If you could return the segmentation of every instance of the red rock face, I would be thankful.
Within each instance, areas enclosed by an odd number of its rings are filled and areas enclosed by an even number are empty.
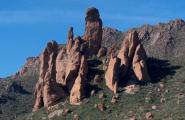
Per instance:
[[[118,58],[122,59],[121,60],[121,73],[122,73],[120,77],[122,78],[120,79],[123,79],[127,71],[128,67],[132,64],[132,60],[135,52],[135,50],[138,44],[139,44],[138,35],[136,31],[129,31],[128,34],[123,41],[123,44],[120,51],[119,50]]]
[[[101,46],[102,38],[102,21],[100,17],[99,12],[96,8],[89,8],[86,13],[86,17],[85,20],[86,22],[85,33],[83,37],[84,40],[88,42],[88,54],[97,54]]]
[[[66,78],[65,76],[66,85],[69,91],[70,91],[74,83],[77,76],[78,76],[78,72],[80,67],[81,54],[79,50],[80,48],[79,39],[76,39],[75,42],[74,46],[72,48],[68,57],[68,60],[66,70],[66,76],[65,74]]]
[[[138,33],[135,31],[129,31],[127,35],[123,41],[123,45],[122,45],[121,49],[118,54],[118,57],[121,61],[121,63],[119,67],[118,64],[119,63],[117,59],[112,57],[112,55],[105,75],[106,83],[106,84],[109,88],[111,90],[115,93],[118,85],[117,83],[118,80],[123,81],[128,69],[131,68],[132,68],[137,79],[142,81],[146,80],[150,80],[147,69],[146,60],[147,57],[145,51],[143,47],[140,43],[138,37]],[[120,72],[119,76],[115,73],[119,73]]]
[[[67,61],[67,57],[65,56],[67,56],[66,49],[63,47],[59,52],[56,59],[56,79],[57,83],[58,83],[65,86],[66,84],[65,77],[65,73]]]
[[[133,70],[137,79],[140,80],[150,80],[150,79],[147,68],[146,59],[146,54],[144,49],[142,45],[138,45],[136,49],[132,64]]]
[[[73,39],[74,34],[73,33],[73,27],[70,27],[69,31],[68,32],[68,37],[66,47],[68,53],[72,47],[74,42]]]
[[[56,65],[56,59],[58,47],[58,44],[54,41],[48,43],[46,48],[40,58],[41,65],[40,68],[40,74],[39,79],[36,86],[35,95],[36,98],[35,103],[33,110],[34,111],[38,110],[42,105],[47,108],[55,104],[56,104],[57,101],[65,97],[66,94],[62,87],[58,86],[60,85],[56,83],[56,68],[55,63]]]
[[[80,105],[85,94],[86,79],[88,71],[88,66],[87,61],[88,57],[95,54],[99,57],[104,57],[107,53],[107,49],[102,47],[101,49],[102,33],[102,22],[98,10],[95,8],[91,8],[87,10],[86,17],[86,24],[85,33],[82,40],[80,36],[73,39],[73,29],[72,27],[69,29],[67,42],[66,47],[64,46],[59,47],[57,43],[54,41],[49,42],[40,57],[40,72],[39,79],[36,85],[35,91],[35,95],[36,99],[33,111],[37,111],[41,107],[43,106],[48,109],[49,107],[54,105],[60,100],[66,97],[66,93],[70,93],[70,104],[76,105]],[[123,42],[123,45],[117,56],[113,55],[116,48],[114,47],[110,51],[112,54],[109,62],[105,62],[106,66],[108,64],[107,69],[105,75],[106,84],[109,89],[115,93],[117,93],[118,85],[120,78],[122,80],[127,72],[127,69],[133,67],[134,74],[138,80],[149,80],[149,76],[147,71],[146,58],[146,54],[144,49],[139,42],[138,35],[136,31],[129,31]],[[101,81],[102,76],[97,76],[96,74],[95,81]],[[67,88],[64,91],[64,87]]]
[[[85,94],[85,88],[84,90],[85,86],[86,78],[88,70],[88,67],[86,58],[83,56],[82,55],[80,68],[79,70],[78,77],[76,79],[71,91],[70,96],[70,104],[76,105],[80,105],[81,103],[81,101]]]
[[[120,59],[116,57],[114,58],[113,58],[112,54],[109,62],[108,67],[108,68],[105,74],[106,85],[107,85],[109,89],[115,93],[117,93],[118,84],[119,80],[119,75],[120,63]]]

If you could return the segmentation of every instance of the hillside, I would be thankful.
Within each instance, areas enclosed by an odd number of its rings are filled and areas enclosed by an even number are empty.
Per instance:
[[[132,28],[131,30],[137,30],[139,38],[145,49],[148,57],[147,62],[148,70],[151,80],[146,83],[137,85],[138,88],[133,93],[126,93],[124,89],[125,85],[119,86],[118,91],[119,96],[114,103],[112,100],[113,93],[109,90],[105,84],[105,71],[104,67],[108,58],[109,61],[110,54],[108,52],[106,56],[100,57],[96,57],[96,55],[89,57],[87,61],[89,66],[88,81],[90,81],[90,86],[87,87],[88,94],[80,106],[70,105],[68,96],[66,101],[61,102],[50,109],[48,114],[44,108],[42,108],[35,113],[31,113],[34,103],[34,92],[36,83],[39,78],[39,68],[40,62],[38,57],[28,59],[26,64],[23,67],[16,75],[1,79],[0,84],[0,119],[7,120],[12,120],[16,118],[21,120],[30,119],[36,120],[47,119],[71,119],[75,118],[76,120],[97,119],[105,119],[109,120],[115,119],[119,120],[123,119],[126,120],[128,119],[133,120],[137,119],[142,120],[146,118],[146,113],[151,112],[150,117],[157,120],[160,119],[167,120],[180,119],[185,119],[184,111],[185,101],[185,61],[183,60],[185,57],[184,53],[185,51],[184,44],[185,46],[185,21],[177,19],[179,20],[173,20],[168,23],[161,23],[157,25],[144,25],[138,28]],[[107,48],[107,52],[113,49],[116,55],[119,51],[124,39],[128,35],[128,31],[124,32],[107,27],[106,26],[103,30],[101,46]],[[94,77],[98,74],[101,78],[101,83],[94,83]],[[94,94],[90,95],[92,90],[95,90]],[[96,108],[100,105],[100,110]],[[132,79],[128,76],[127,80]]]

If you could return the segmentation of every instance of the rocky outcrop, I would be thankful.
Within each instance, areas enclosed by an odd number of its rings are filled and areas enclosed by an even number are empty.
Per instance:
[[[139,41],[138,34],[135,30],[132,30],[128,32],[123,41],[123,44],[116,58],[113,58],[111,54],[111,56],[110,61],[108,65],[108,68],[105,74],[106,84],[109,88],[110,90],[114,91],[115,94],[118,86],[118,81],[125,81],[125,76],[128,72],[128,69],[133,69],[135,75],[138,80],[142,81],[146,80],[150,80],[147,69],[146,60],[147,59],[145,51],[142,45]],[[118,60],[121,60],[121,63],[119,64]],[[114,51],[113,53],[115,53]]]
[[[132,64],[132,60],[137,46],[139,44],[138,33],[135,31],[129,31],[127,36],[124,38],[122,47],[121,48],[121,49],[118,54],[118,58],[122,59],[121,60],[121,68],[120,66],[121,74],[121,79],[123,79],[127,71],[128,67]]]
[[[86,58],[83,56],[82,55],[80,68],[79,70],[78,77],[76,79],[71,91],[70,96],[70,104],[76,105],[80,105],[81,103],[81,101],[85,94],[85,90],[84,87],[85,89],[86,78],[88,70],[88,67]]]
[[[108,67],[108,68],[105,74],[106,85],[107,85],[109,89],[113,91],[115,93],[117,93],[118,84],[119,80],[119,75],[120,63],[120,59],[116,57],[112,57],[114,56],[112,54],[109,62]]]
[[[68,56],[68,61],[66,67],[66,72],[65,79],[66,85],[69,91],[70,91],[74,83],[77,76],[78,76],[78,72],[80,67],[81,56],[80,49],[81,38],[79,37],[78,36],[75,40],[74,46],[72,48]]]
[[[34,111],[38,110],[41,106],[43,106],[47,108],[55,104],[56,104],[57,101],[65,97],[65,92],[62,87],[57,84],[56,79],[56,66],[55,66],[58,47],[58,44],[54,41],[52,41],[48,43],[46,48],[43,53],[40,57],[40,63],[41,61],[40,70],[40,74],[39,79],[36,85],[35,93],[36,101],[35,99],[35,104],[33,110]]]
[[[141,81],[146,80],[150,80],[150,79],[147,68],[146,59],[147,58],[146,55],[145,51],[142,45],[140,44],[139,44],[136,49],[135,52],[134,59],[133,57],[132,67],[136,77],[138,80],[143,80]]]
[[[62,47],[57,56],[56,61],[56,79],[57,83],[58,83],[64,86],[66,85],[65,77],[65,73],[67,61],[67,57],[65,56],[67,56],[66,49],[65,47]]]
[[[86,13],[85,24],[85,33],[83,37],[84,40],[88,42],[88,48],[87,50],[88,54],[97,54],[101,46],[102,38],[102,21],[100,17],[98,9],[94,8],[89,8]]]
[[[68,33],[68,35],[66,47],[68,53],[72,47],[74,42],[73,39],[74,36],[73,31],[73,27],[70,27]]]
[[[109,52],[111,53],[111,57],[109,63],[107,57],[105,62],[106,66],[108,62],[107,69],[105,75],[105,82],[109,89],[115,93],[117,93],[119,80],[124,80],[124,76],[127,74],[127,70],[133,67],[133,70],[137,79],[140,80],[148,80],[149,76],[147,72],[146,58],[146,54],[142,46],[139,41],[138,34],[137,32],[133,30],[129,31],[124,40],[121,49],[118,54],[116,53],[117,47],[112,46],[112,48],[107,52],[107,47],[101,47],[102,41],[102,22],[98,10],[95,8],[88,8],[86,15],[86,24],[85,33],[83,38],[79,37],[79,36],[73,39],[73,29],[71,26],[68,32],[68,38],[66,46],[60,46],[54,41],[48,43],[46,48],[40,57],[40,63],[41,61],[39,79],[37,83],[35,91],[35,95],[36,99],[35,104],[33,111],[37,110],[43,106],[47,108],[57,103],[61,99],[65,98],[68,92],[70,95],[70,104],[76,105],[80,105],[85,94],[85,88],[87,80],[88,67],[87,60],[89,56],[95,55],[100,58],[103,58],[104,56],[109,57]],[[102,76],[97,76],[96,74],[95,80],[97,83],[102,80]]]

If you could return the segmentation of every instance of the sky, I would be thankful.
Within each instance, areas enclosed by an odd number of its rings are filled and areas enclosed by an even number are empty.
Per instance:
[[[67,32],[69,27],[73,25],[75,35],[82,35],[84,31],[85,17],[85,13],[87,8],[91,7],[95,7],[99,9],[100,14],[103,21],[103,26],[112,27],[122,31],[125,31],[133,27],[138,27],[144,24],[156,24],[160,22],[167,22],[174,19],[178,18],[185,19],[185,13],[184,15],[185,7],[185,0],[0,0],[0,66],[0,77],[5,77],[11,75],[15,73],[23,66],[26,61],[26,57],[38,56],[43,50],[47,42],[51,40],[55,40],[59,43],[66,43]]]

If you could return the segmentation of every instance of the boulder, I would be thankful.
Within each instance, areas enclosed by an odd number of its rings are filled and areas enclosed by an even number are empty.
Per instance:
[[[112,54],[109,62],[108,67],[108,68],[105,74],[106,85],[107,85],[109,89],[113,91],[114,93],[118,93],[117,92],[119,77],[119,73],[120,63],[120,59],[116,57],[112,57],[114,56]]]
[[[84,40],[88,42],[88,47],[89,49],[87,50],[88,54],[97,54],[101,46],[102,38],[102,21],[100,17],[98,9],[94,8],[89,8],[86,13],[85,24],[85,32],[83,38]]]
[[[87,71],[88,73],[88,67],[86,58],[83,56],[82,55],[80,68],[79,70],[78,77],[77,77],[73,86],[71,90],[70,97],[70,104],[76,105],[80,105],[81,103],[81,101],[85,94],[85,90],[84,89],[86,81]]]
[[[133,70],[137,79],[140,80],[150,80],[150,79],[147,68],[146,59],[146,54],[144,49],[142,45],[140,44],[139,44],[136,49],[135,52],[132,64]]]

